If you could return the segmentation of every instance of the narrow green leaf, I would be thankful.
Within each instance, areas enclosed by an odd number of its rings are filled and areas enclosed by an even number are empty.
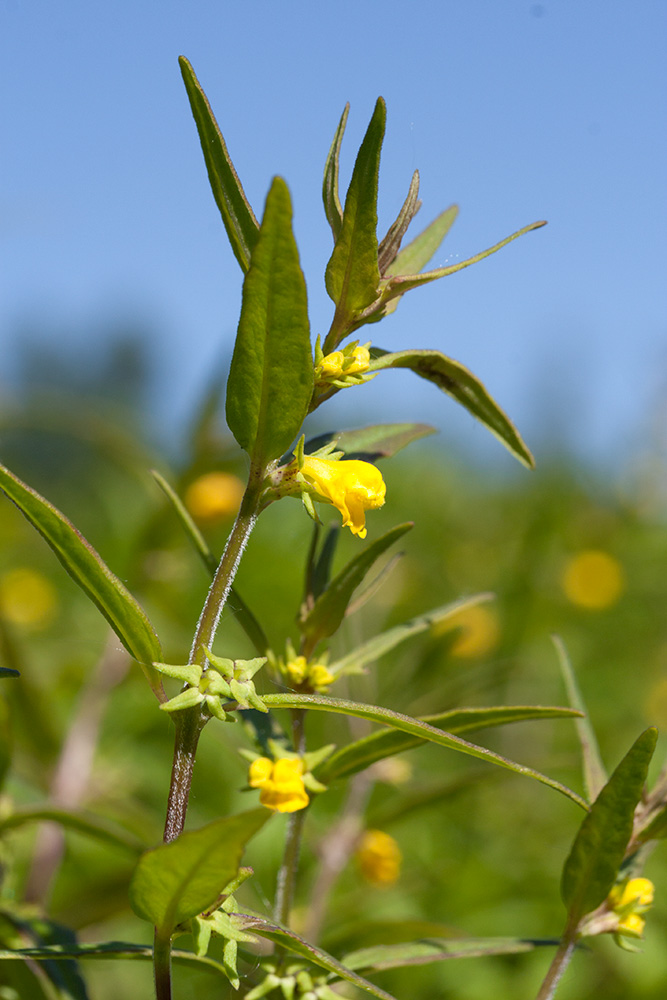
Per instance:
[[[394,275],[387,280],[382,293],[382,300],[386,303],[410,290],[461,270],[491,255],[507,245],[520,236],[546,225],[546,221],[538,221],[523,228],[491,247],[465,260],[449,266],[437,268],[430,271],[417,274],[398,274],[394,272]],[[398,259],[393,266],[398,267]],[[453,223],[456,212],[451,219]],[[446,211],[454,211],[453,207]],[[433,251],[437,250],[437,245]],[[409,246],[406,251],[410,250]]]
[[[333,634],[341,624],[352,595],[376,560],[396,541],[413,526],[410,522],[395,527],[372,543],[348,563],[317,599],[313,607],[299,623],[300,630],[314,643]]]
[[[343,220],[343,213],[339,196],[339,161],[341,145],[350,108],[349,102],[346,104],[326,160],[323,184],[323,199],[325,214],[333,232],[334,242],[338,240]]]
[[[16,677],[20,676],[20,672],[14,668],[0,667],[0,677]]]
[[[581,825],[563,869],[561,884],[562,898],[568,910],[568,923],[571,928],[576,927],[582,917],[596,908],[607,896],[615,881],[632,834],[634,813],[641,796],[650,762],[656,745],[657,730],[649,727],[637,740],[618,766],[591,806]]]
[[[562,675],[570,704],[582,714],[576,721],[576,727],[582,751],[583,773],[587,798],[591,802],[595,799],[608,780],[607,772],[601,757],[595,733],[588,717],[585,704],[581,695],[573,669],[563,642],[558,636],[552,636],[556,650]]]
[[[387,269],[386,274],[390,276],[417,274],[428,263],[438,250],[447,235],[458,215],[458,206],[452,204],[439,215],[412,241],[399,253]]]
[[[227,150],[226,145],[206,96],[188,60],[181,55],[178,61],[199,135],[210,183],[216,203],[220,211],[233,252],[244,272],[248,270],[251,254],[257,240],[259,227]]]
[[[140,662],[155,693],[162,690],[159,677],[150,664],[162,659],[160,644],[153,628],[143,609],[115,575],[110,571],[99,555],[61,512],[7,469],[0,464],[0,487],[42,536],[69,574],[103,614],[131,656]]]
[[[135,913],[155,926],[160,937],[165,938],[172,934],[177,925],[201,913],[215,902],[223,889],[236,875],[246,842],[261,828],[270,814],[264,808],[217,820],[197,830],[186,832],[170,843],[161,845],[147,852],[141,857],[133,875],[129,890],[130,903]]]
[[[153,962],[153,947],[119,942],[110,942],[100,944],[82,944],[67,948],[59,946],[47,948],[26,948],[14,950],[0,950],[0,960],[31,960],[39,962],[63,962],[73,959],[101,959],[105,960],[124,959]],[[207,956],[200,956],[184,950],[174,949],[171,953],[172,960],[177,964],[192,965],[222,974],[228,980],[227,972],[222,964]]]
[[[519,764],[494,752],[470,743],[450,733],[436,728],[429,724],[383,707],[316,695],[286,694],[266,694],[263,699],[268,708],[302,708],[310,710],[325,711],[366,719],[456,751],[481,759],[517,773],[530,777],[560,792],[587,811],[588,806],[580,796],[562,784],[524,765]]]
[[[314,964],[326,970],[339,978],[347,981],[381,1000],[396,1000],[390,994],[346,967],[326,952],[308,942],[287,928],[258,916],[245,916],[243,927],[307,959]]]
[[[386,109],[383,99],[379,98],[356,160],[345,202],[342,223],[325,275],[326,289],[336,307],[333,323],[323,345],[324,354],[333,351],[340,340],[354,325],[355,319],[377,298],[380,281],[378,262],[377,217],[377,198],[380,156],[385,127]]]
[[[375,973],[389,969],[429,964],[433,962],[454,959],[525,953],[533,950],[539,946],[553,946],[558,944],[558,940],[528,940],[524,938],[498,937],[490,938],[429,939],[405,943],[377,946],[358,950],[345,955],[342,960],[347,967],[355,970],[362,969],[369,973]]]
[[[490,593],[483,593],[473,597],[460,599],[425,613],[375,636],[328,666],[329,671],[335,676],[353,670],[357,672],[367,664],[373,662],[409,638],[444,622],[460,613],[464,609],[492,600],[494,595]]]
[[[403,238],[411,222],[421,205],[418,198],[419,186],[419,172],[415,170],[411,180],[408,194],[396,220],[392,225],[378,247],[378,264],[381,275],[387,273],[399,250]]]
[[[319,435],[305,443],[304,452],[310,454],[330,443],[334,443],[337,451],[342,451],[348,459],[358,459],[374,462],[381,458],[391,457],[411,443],[424,437],[436,433],[436,429],[430,425],[421,423],[399,423],[374,425],[354,430],[331,432]]]
[[[29,823],[46,821],[55,822],[64,827],[116,846],[137,855],[146,849],[146,844],[129,831],[109,821],[82,810],[66,809],[53,806],[44,806],[40,807],[21,807],[0,820],[0,833]]]
[[[503,443],[520,462],[529,468],[533,468],[535,463],[532,455],[511,421],[491,396],[481,382],[464,366],[436,350],[408,350],[392,353],[374,347],[369,371],[380,371],[385,369],[408,368],[421,377],[430,381],[462,405]]]
[[[32,948],[44,950],[53,948],[67,950],[77,947],[76,935],[70,928],[38,915],[23,915],[8,909],[2,913],[4,938],[2,943],[6,946],[17,945],[20,950],[28,941]],[[49,956],[39,968],[37,980],[44,978],[49,983],[49,988],[43,991],[47,997],[56,997],[60,1000],[89,1000],[88,992],[77,963],[72,957],[60,962],[51,961]],[[21,996],[36,998],[35,985],[31,982],[29,988]],[[3,975],[0,980],[5,985],[6,981]]]
[[[228,380],[226,410],[229,427],[241,447],[248,452],[256,468],[264,468],[266,464],[286,451],[299,431],[306,415],[313,388],[313,364],[311,352],[305,280],[299,264],[298,252],[291,225],[292,212],[289,192],[284,180],[275,177],[268,195],[259,236],[244,283],[241,316]]]
[[[325,761],[317,773],[318,779],[327,784],[334,780],[347,777],[370,766],[377,761],[421,745],[423,738],[396,731],[379,730],[342,748]],[[557,707],[531,706],[500,706],[488,708],[462,708],[419,718],[420,721],[452,734],[458,734],[527,720],[576,717],[577,713],[572,709]]]

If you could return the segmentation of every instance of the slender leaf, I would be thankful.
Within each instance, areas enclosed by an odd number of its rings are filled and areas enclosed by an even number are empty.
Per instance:
[[[146,849],[146,844],[129,831],[109,821],[82,810],[60,808],[55,806],[44,806],[40,807],[21,807],[0,819],[0,833],[35,822],[49,821],[57,823],[64,827],[123,849],[134,854],[139,854]]]
[[[395,527],[368,546],[345,566],[318,598],[312,608],[299,623],[302,632],[314,642],[333,634],[341,624],[352,595],[376,560],[396,541],[413,526],[410,522]]]
[[[217,820],[197,830],[184,833],[170,843],[161,845],[147,852],[141,857],[133,875],[129,891],[130,903],[135,913],[155,926],[160,937],[165,938],[172,934],[177,925],[201,913],[215,902],[222,890],[236,875],[246,843],[267,820],[269,814],[264,808]]]
[[[325,783],[351,775],[366,768],[377,761],[421,745],[424,739],[402,732],[381,730],[373,733],[342,748],[325,761],[318,771],[318,779]],[[528,720],[577,717],[577,711],[568,708],[535,706],[499,706],[488,708],[462,708],[420,718],[419,720],[449,733],[458,734]]]
[[[411,443],[436,432],[435,428],[430,425],[421,423],[399,423],[374,425],[354,430],[325,433],[309,440],[304,447],[304,452],[309,455],[333,441],[338,451],[342,451],[348,459],[358,459],[374,462],[381,458],[391,457]]]
[[[20,672],[14,668],[0,667],[0,677],[16,677],[20,676]]]
[[[391,276],[413,274],[420,272],[436,253],[452,226],[458,214],[458,208],[455,204],[446,209],[439,215],[412,241],[399,253],[387,269],[386,274]]]
[[[301,956],[338,977],[351,983],[381,1000],[396,1000],[390,994],[346,967],[326,952],[308,942],[287,928],[269,921],[261,917],[244,917],[244,928],[270,940],[296,954]]]
[[[260,233],[244,283],[241,316],[228,380],[226,408],[228,424],[240,446],[250,454],[254,467],[263,469],[267,463],[285,452],[298,432],[307,412],[313,388],[313,365],[310,342],[305,280],[299,264],[298,252],[291,227],[292,212],[289,192],[284,180],[275,177],[267,198]]]
[[[179,60],[182,75],[198,131],[213,194],[222,217],[233,252],[244,272],[248,270],[252,251],[257,241],[259,226],[228,153],[226,145],[206,96],[188,60],[182,55]]]
[[[408,350],[392,353],[374,347],[369,371],[380,371],[386,369],[405,368],[430,381],[462,405],[501,441],[520,462],[530,468],[534,468],[534,458],[511,421],[490,395],[482,383],[464,366],[436,350]]]
[[[608,780],[607,772],[601,757],[595,733],[591,724],[564,644],[558,635],[551,637],[555,645],[561,671],[570,704],[582,714],[575,722],[582,752],[584,783],[588,800],[592,802],[597,796]]]
[[[126,959],[153,962],[153,947],[120,942],[106,942],[102,944],[84,944],[68,947],[56,946],[48,948],[27,948],[12,950],[0,950],[0,960],[30,960],[38,962],[63,962],[73,959],[101,959],[105,960]],[[176,964],[191,965],[219,973],[228,979],[227,973],[223,965],[208,956],[201,956],[191,952],[173,948],[171,958]]]
[[[357,672],[367,664],[373,662],[409,638],[444,622],[460,613],[464,609],[492,600],[494,595],[490,593],[484,593],[468,598],[464,598],[432,610],[377,635],[351,651],[345,656],[329,665],[328,669],[334,676],[353,670]]]
[[[160,644],[151,623],[142,608],[121,582],[109,569],[93,548],[61,512],[7,469],[0,464],[0,487],[42,536],[69,574],[103,614],[131,656],[140,662],[155,692],[162,690],[159,676],[150,665],[162,659]]]
[[[398,253],[403,238],[411,222],[422,203],[418,200],[419,184],[419,172],[415,170],[412,177],[407,197],[396,220],[392,225],[378,247],[378,265],[381,274],[385,274]]]
[[[333,232],[334,242],[338,240],[343,220],[343,213],[339,196],[339,161],[341,145],[350,108],[349,101],[345,106],[328,155],[325,166],[323,185],[323,199],[325,214]]]
[[[620,763],[594,802],[581,825],[563,869],[561,884],[562,898],[568,910],[568,927],[575,927],[583,916],[595,909],[605,899],[613,885],[625,855],[633,830],[634,813],[641,796],[650,762],[656,745],[657,729],[650,728],[643,732]]]
[[[494,752],[470,743],[450,733],[436,728],[429,724],[383,707],[316,695],[285,694],[267,694],[262,698],[268,708],[299,708],[336,713],[366,719],[456,751],[481,759],[517,773],[530,777],[560,792],[584,809],[589,808],[582,798],[564,785],[524,765],[519,764]]]
[[[5,931],[3,944],[21,948],[28,942],[30,948],[47,950],[51,948],[67,950],[77,948],[76,935],[71,929],[41,916],[23,916],[6,909],[2,914],[3,918],[12,929],[8,935]],[[57,962],[46,959],[39,968],[36,979],[48,981],[50,988],[44,991],[48,997],[56,996],[61,1000],[89,1000],[87,989],[76,962],[70,955],[66,961]],[[36,997],[34,985],[31,981],[29,989],[24,996]]]
[[[369,973],[374,973],[390,969],[422,965],[450,959],[472,958],[508,954],[517,954],[531,951],[540,946],[553,946],[558,944],[558,940],[531,940],[507,937],[471,938],[435,939],[387,945],[380,945],[355,951],[344,956],[342,960],[347,967],[355,970],[362,969]]]
[[[380,281],[378,262],[377,217],[377,198],[380,156],[385,127],[386,109],[383,99],[379,98],[356,160],[345,202],[342,223],[325,275],[326,289],[336,307],[333,325],[323,345],[324,354],[333,351],[341,338],[353,325],[356,317],[377,298]]]

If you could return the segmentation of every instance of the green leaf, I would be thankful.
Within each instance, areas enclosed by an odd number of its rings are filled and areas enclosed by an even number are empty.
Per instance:
[[[228,153],[226,145],[208,101],[189,61],[181,55],[179,63],[191,108],[197,127],[213,194],[222,217],[233,252],[244,272],[248,270],[252,251],[257,241],[259,226]]]
[[[244,283],[241,316],[228,380],[226,410],[229,427],[241,447],[249,453],[255,468],[264,468],[268,462],[284,453],[294,440],[306,415],[313,388],[313,365],[310,342],[305,279],[300,267],[298,253],[291,226],[292,212],[289,192],[282,178],[274,178],[267,199],[259,236]]]
[[[334,780],[349,776],[366,768],[377,761],[421,745],[423,738],[409,735],[401,732],[381,730],[345,746],[330,757],[318,771],[317,778],[327,784]],[[504,725],[527,720],[576,717],[577,713],[571,709],[556,707],[530,706],[500,706],[488,708],[462,708],[420,718],[419,721],[454,734]]]
[[[323,199],[325,214],[333,232],[334,242],[338,240],[343,220],[343,212],[339,197],[339,161],[341,144],[350,108],[349,102],[346,104],[326,160],[323,184]]]
[[[398,259],[394,262],[393,275],[386,280],[382,294],[382,301],[386,303],[410,290],[461,270],[491,255],[522,235],[546,225],[546,221],[538,221],[527,226],[489,248],[465,260],[452,265],[417,274],[397,274],[394,269],[400,265]],[[453,213],[448,228],[454,220],[456,213],[455,206],[446,211]],[[432,253],[438,248],[436,244]],[[423,250],[426,252],[427,243]],[[409,246],[406,251],[410,250]]]
[[[484,593],[468,598],[464,598],[432,610],[377,635],[354,649],[345,656],[329,665],[328,669],[334,676],[351,671],[358,672],[367,664],[373,662],[409,638],[444,622],[458,614],[463,610],[493,599],[494,595],[490,593]]]
[[[0,667],[0,677],[16,677],[20,676],[20,672],[14,668]]]
[[[377,298],[380,281],[378,262],[377,217],[377,198],[380,156],[386,120],[386,107],[382,98],[378,98],[372,118],[359,151],[346,197],[341,228],[325,273],[326,290],[336,306],[333,323],[323,345],[325,355],[334,350],[340,340],[353,329],[356,320]]]
[[[400,252],[386,270],[386,274],[391,276],[413,274],[420,272],[436,253],[452,226],[458,215],[458,208],[455,204],[445,210],[438,216],[410,243]]]
[[[153,962],[153,947],[120,942],[107,942],[100,944],[82,944],[68,947],[58,946],[47,948],[28,948],[12,950],[0,950],[0,960],[30,960],[38,962],[65,962],[72,959],[101,959],[105,960],[126,959]],[[222,964],[207,956],[199,956],[192,952],[175,949],[171,951],[171,959],[177,964],[191,965],[221,974],[228,980],[227,972]]]
[[[380,371],[386,369],[405,368],[430,381],[462,405],[501,441],[520,462],[530,468],[534,468],[534,458],[511,421],[490,395],[482,383],[464,366],[436,350],[408,350],[392,353],[374,347],[369,371]]]
[[[53,806],[44,806],[40,807],[21,807],[0,819],[0,833],[29,823],[47,821],[57,823],[64,827],[86,835],[123,849],[136,855],[145,850],[146,844],[129,831],[118,825],[84,810],[66,809]]]
[[[422,203],[418,200],[419,182],[419,172],[415,170],[411,180],[408,194],[396,220],[392,225],[378,247],[378,265],[381,274],[385,274],[398,253],[402,240],[411,222]]]
[[[352,970],[347,968],[326,952],[308,942],[287,928],[258,916],[244,916],[243,927],[271,941],[294,953],[303,957],[334,975],[351,983],[381,1000],[396,1000],[392,996],[379,987],[360,976]]]
[[[71,929],[40,916],[23,916],[6,909],[2,914],[3,920],[3,944],[23,950],[22,946],[27,942],[36,950],[58,949],[68,950],[77,948],[76,935]],[[55,962],[51,960],[53,956],[49,956],[37,970],[36,981],[46,980],[49,988],[44,989],[44,983],[40,982],[44,995],[62,1000],[89,1000],[86,986],[72,955],[62,962]],[[37,998],[36,983],[30,982],[22,996]],[[3,985],[9,985],[3,975],[0,980]],[[10,981],[15,978],[10,974]]]
[[[116,576],[110,571],[99,555],[61,512],[7,469],[0,464],[0,487],[42,536],[72,578],[100,610],[132,657],[139,661],[154,691],[161,692],[162,688],[159,677],[150,664],[162,659],[159,640],[145,612]]]
[[[605,899],[613,885],[625,855],[633,830],[634,813],[641,796],[650,762],[656,745],[657,730],[649,727],[637,740],[618,766],[599,794],[581,825],[563,869],[561,884],[562,898],[568,910],[568,927],[576,927],[582,917],[596,908]]]
[[[348,605],[354,592],[377,559],[396,541],[412,527],[412,523],[406,523],[395,527],[368,546],[345,566],[317,599],[312,608],[299,623],[300,629],[313,645],[318,641],[331,635],[338,629],[344,617]]]
[[[586,810],[588,806],[580,796],[562,784],[524,765],[519,764],[494,752],[470,743],[450,733],[436,728],[429,724],[383,707],[316,695],[286,694],[266,694],[263,699],[268,708],[299,708],[336,713],[366,719],[456,751],[481,759],[517,773],[530,777],[560,792]]]
[[[305,454],[310,454],[330,443],[335,443],[335,450],[343,452],[348,459],[360,459],[365,461],[374,462],[381,458],[391,457],[411,443],[424,437],[436,433],[436,429],[430,425],[421,423],[398,423],[396,424],[380,424],[354,430],[330,432],[318,436],[309,440],[304,447]]]
[[[159,937],[168,938],[178,925],[201,913],[214,903],[224,888],[237,874],[245,844],[261,827],[270,815],[264,808],[217,820],[197,830],[183,833],[171,843],[161,845],[147,852],[141,857],[133,875],[129,890],[130,903],[135,913],[155,926]]]
[[[497,937],[495,938],[471,938],[435,939],[376,946],[355,951],[343,956],[342,962],[350,969],[361,969],[374,973],[390,969],[422,965],[450,959],[469,958],[508,954],[517,954],[531,951],[540,946],[553,946],[558,944],[557,940],[547,941],[543,940],[535,941],[519,938]]]
[[[552,636],[558,657],[561,671],[570,704],[581,713],[581,718],[576,719],[576,727],[582,751],[584,783],[588,800],[592,801],[596,798],[608,779],[607,771],[602,761],[595,733],[589,719],[566,649],[560,637]]]

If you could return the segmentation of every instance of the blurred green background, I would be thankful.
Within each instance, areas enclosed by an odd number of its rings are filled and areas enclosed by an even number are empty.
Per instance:
[[[667,556],[664,455],[650,442],[632,467],[597,474],[548,442],[537,448],[538,470],[484,470],[431,437],[381,465],[388,489],[386,507],[368,516],[369,540],[406,519],[416,526],[401,542],[402,556],[359,610],[348,618],[333,642],[334,654],[433,606],[487,590],[497,595],[451,631],[421,636],[380,660],[365,676],[344,679],[332,692],[418,715],[463,705],[566,703],[550,634],[560,634],[568,648],[608,766],[613,768],[645,725],[667,723],[667,639],[664,610],[664,568]],[[94,369],[76,371],[56,355],[42,367],[50,374],[19,393],[2,414],[0,428],[4,462],[66,513],[145,606],[162,639],[166,660],[183,663],[209,581],[148,470],[157,467],[188,499],[214,551],[220,552],[232,517],[244,461],[220,421],[217,379],[180,440],[165,447],[144,406],[148,360],[122,335]],[[130,838],[152,845],[161,838],[172,751],[172,725],[94,607],[86,601],[18,511],[4,497],[0,507],[0,638],[3,666],[18,668],[22,676],[2,679],[2,818],[53,797],[122,827]],[[581,818],[575,805],[535,782],[429,745],[401,756],[373,784],[363,822],[395,837],[404,858],[399,879],[387,886],[366,883],[354,861],[341,873],[326,918],[321,944],[336,954],[387,938],[392,932],[371,922],[428,921],[464,935],[558,937],[564,914],[559,898],[559,872]],[[136,853],[68,829],[62,842],[34,822],[2,831],[3,909],[29,915],[45,909],[51,919],[74,928],[82,941],[122,940],[149,943],[152,930],[129,912],[126,889]],[[295,628],[311,525],[298,501],[282,500],[261,517],[236,581],[279,653]],[[663,998],[667,976],[666,856],[658,849],[645,871],[658,887],[641,956],[621,952],[611,940],[597,940],[573,961],[558,997]],[[527,955],[445,962],[377,976],[377,982],[398,997],[485,1000],[491,996],[533,997],[552,954],[540,949]],[[188,820],[191,827],[256,804],[256,792],[243,791],[247,767],[236,748],[249,745],[241,727],[212,723],[202,735]],[[582,790],[578,746],[572,722],[527,722],[471,735],[472,739]],[[297,927],[308,918],[309,889],[317,876],[317,847],[344,802],[345,788],[334,784],[309,813],[296,914]],[[151,995],[151,971],[148,963],[89,961],[84,966],[92,1000]],[[256,875],[239,894],[247,906],[268,911],[286,819],[276,816],[247,851]],[[312,712],[307,726],[311,747],[364,735],[364,723]],[[228,475],[229,502],[206,516],[190,486],[212,471]],[[176,995],[181,999],[226,996],[219,978],[176,968]],[[253,655],[232,613],[225,612],[215,650],[224,655]],[[17,968],[0,964],[0,997],[37,997],[37,981],[19,982]],[[337,566],[360,548],[347,532],[340,540]],[[354,425],[354,390],[348,393],[349,424]]]

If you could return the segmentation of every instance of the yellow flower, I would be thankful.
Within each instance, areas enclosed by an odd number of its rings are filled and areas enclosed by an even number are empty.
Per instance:
[[[349,345],[343,350],[335,351],[323,357],[315,366],[315,381],[317,385],[325,386],[342,381],[345,384],[357,384],[373,377],[369,375],[365,378],[346,379],[347,376],[362,376],[367,372],[370,362],[370,353],[367,345],[359,346],[355,344],[355,346]]]
[[[621,934],[625,934],[634,937],[641,937],[645,926],[645,922],[644,918],[635,913],[631,913],[619,922],[616,929],[616,933]]]
[[[639,877],[614,886],[608,897],[608,905],[617,912],[633,903],[635,907],[649,907],[654,901],[654,885],[648,878]]]
[[[204,521],[211,521],[220,520],[236,513],[240,504],[244,490],[243,484],[239,478],[231,474],[219,471],[205,474],[194,480],[187,489],[185,496],[185,505],[194,518]]]
[[[57,610],[57,599],[55,589],[45,576],[28,567],[18,567],[7,572],[0,577],[0,615],[10,623],[35,629],[43,628],[51,622]]]
[[[308,680],[310,685],[314,691],[325,692],[335,678],[324,664],[314,664],[309,667]]]
[[[284,758],[273,761],[261,756],[250,765],[248,782],[251,787],[260,789],[260,803],[270,809],[281,813],[294,812],[304,808],[309,804],[309,797],[305,789],[303,780],[304,764],[300,759],[294,758],[290,759]]]
[[[566,596],[573,604],[592,610],[601,610],[609,607],[616,603],[623,591],[625,583],[623,570],[618,560],[604,551],[589,549],[581,552],[569,559],[565,566],[562,577],[562,586]]]
[[[344,369],[344,374],[359,374],[367,371],[370,361],[370,353],[367,347],[363,346],[358,346],[354,348],[349,357],[350,360]]]
[[[380,830],[370,829],[363,834],[356,852],[356,857],[363,877],[369,882],[378,886],[389,886],[396,882],[399,876],[402,857],[398,844],[390,835]]]
[[[450,649],[451,655],[459,658],[468,659],[487,655],[496,648],[500,638],[500,626],[497,613],[495,609],[485,604],[479,604],[465,607],[442,624],[446,626],[446,631],[456,628],[461,630],[454,640]]]
[[[281,673],[293,686],[300,687],[306,685],[312,691],[324,691],[335,679],[324,664],[309,664],[304,656],[300,655],[289,659],[287,663],[280,666]]]
[[[316,368],[316,374],[319,379],[335,379],[340,377],[343,371],[345,357],[342,351],[336,351],[325,356]]]
[[[324,500],[333,504],[343,515],[343,526],[349,526],[352,532],[363,539],[366,535],[365,518],[365,510],[380,508],[384,504],[386,489],[381,474],[374,465],[359,460],[337,461],[305,456],[300,472],[309,484],[313,486],[319,495],[316,499]]]

